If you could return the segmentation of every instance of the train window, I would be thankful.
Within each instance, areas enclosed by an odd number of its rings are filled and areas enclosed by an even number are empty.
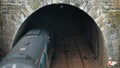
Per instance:
[[[31,43],[28,41],[23,44],[25,45],[29,45]]]
[[[20,48],[20,51],[25,51],[27,49],[25,48]]]
[[[37,29],[32,29],[34,30],[29,31],[25,36],[37,35],[37,36],[40,35],[41,31]]]

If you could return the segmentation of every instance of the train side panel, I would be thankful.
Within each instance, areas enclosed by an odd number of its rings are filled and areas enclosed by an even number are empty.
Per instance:
[[[38,29],[34,29],[29,31],[28,32],[28,33],[23,36],[14,47],[3,60],[0,65],[0,68],[38,68],[39,65],[40,67],[40,62],[42,65],[42,67],[42,68],[46,68],[47,67],[43,66],[45,64],[47,64],[46,56],[44,56],[48,54],[45,54],[47,49],[48,43],[48,41],[49,37],[47,32],[43,30]],[[45,61],[42,63],[41,63],[41,61]],[[40,59],[43,58],[44,58],[44,60]]]

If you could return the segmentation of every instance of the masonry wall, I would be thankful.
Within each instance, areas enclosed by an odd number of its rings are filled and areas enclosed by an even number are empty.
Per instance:
[[[100,29],[101,33],[102,32],[99,36],[102,36],[99,38],[103,38],[103,41],[99,41],[103,43],[102,49],[103,47],[103,49],[101,53],[106,53],[106,57],[105,55],[102,59],[103,59],[107,60],[105,62],[106,66],[108,61],[109,61],[109,58],[111,58],[119,63],[114,66],[109,67],[112,68],[119,68],[120,66],[120,50],[119,52],[120,46],[120,29],[120,25],[119,21],[113,20],[117,18],[112,18],[109,16],[112,11],[119,10],[114,7],[114,0],[1,0],[1,8],[2,24],[0,29],[1,43],[2,48],[6,54],[10,49],[11,49],[13,40],[16,33],[18,29],[23,22],[28,16],[39,8],[45,5],[51,4],[54,3],[64,3],[73,5],[81,9],[90,15],[94,20]]]
[[[2,37],[1,34],[0,34],[0,48],[2,48],[1,43],[2,43],[1,38]],[[0,27],[0,33],[1,33],[2,33],[1,29],[1,25]]]

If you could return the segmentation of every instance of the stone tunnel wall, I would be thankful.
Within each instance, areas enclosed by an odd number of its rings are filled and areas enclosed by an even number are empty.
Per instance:
[[[102,67],[102,68],[106,67],[107,64],[106,64],[106,60],[108,60],[106,59],[106,55],[108,55],[106,54],[105,44],[104,44],[104,39],[101,31],[98,26],[89,24],[89,26],[88,26],[89,28],[88,29],[87,28],[85,34],[84,34],[87,40],[88,40],[89,45],[91,45],[92,46],[91,49],[92,49],[94,54],[95,54],[97,60],[98,59],[98,61]],[[89,27],[90,26],[90,27]],[[104,54],[103,54],[104,53]]]
[[[73,5],[81,9],[90,15],[94,20],[102,32],[100,36],[104,37],[103,38],[103,40],[101,40],[103,43],[104,51],[100,52],[107,55],[103,58],[107,60],[106,62],[105,60],[105,65],[107,63],[109,59],[108,58],[112,57],[114,61],[116,61],[118,62],[117,65],[110,67],[113,68],[119,68],[120,66],[120,50],[119,52],[120,46],[120,22],[115,20],[117,19],[115,18],[111,18],[110,13],[111,13],[117,10],[118,12],[119,10],[120,9],[116,9],[114,5],[114,1],[110,0],[1,0],[1,8],[0,6],[1,14],[1,20],[3,21],[0,21],[0,45],[1,47],[5,52],[6,53],[11,49],[13,40],[16,33],[19,27],[22,23],[28,16],[39,8],[45,5],[51,4],[54,3],[64,3]],[[96,49],[95,47],[94,49]]]

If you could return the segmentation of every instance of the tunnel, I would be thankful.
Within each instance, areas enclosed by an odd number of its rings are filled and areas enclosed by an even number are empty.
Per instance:
[[[105,56],[102,52],[106,50],[105,49],[103,45],[103,39],[102,34],[100,29],[92,18],[86,13],[82,10],[74,6],[66,4],[51,4],[53,5],[48,5],[41,8],[36,11],[29,16],[23,23],[19,29],[17,33],[14,41],[13,46],[14,47],[17,42],[21,39],[21,37],[25,35],[29,30],[38,28],[41,29],[45,30],[49,33],[50,39],[50,43],[49,48],[47,52],[48,53],[48,57],[49,63],[48,61],[49,67],[50,68],[103,68],[106,60],[105,61]]]

